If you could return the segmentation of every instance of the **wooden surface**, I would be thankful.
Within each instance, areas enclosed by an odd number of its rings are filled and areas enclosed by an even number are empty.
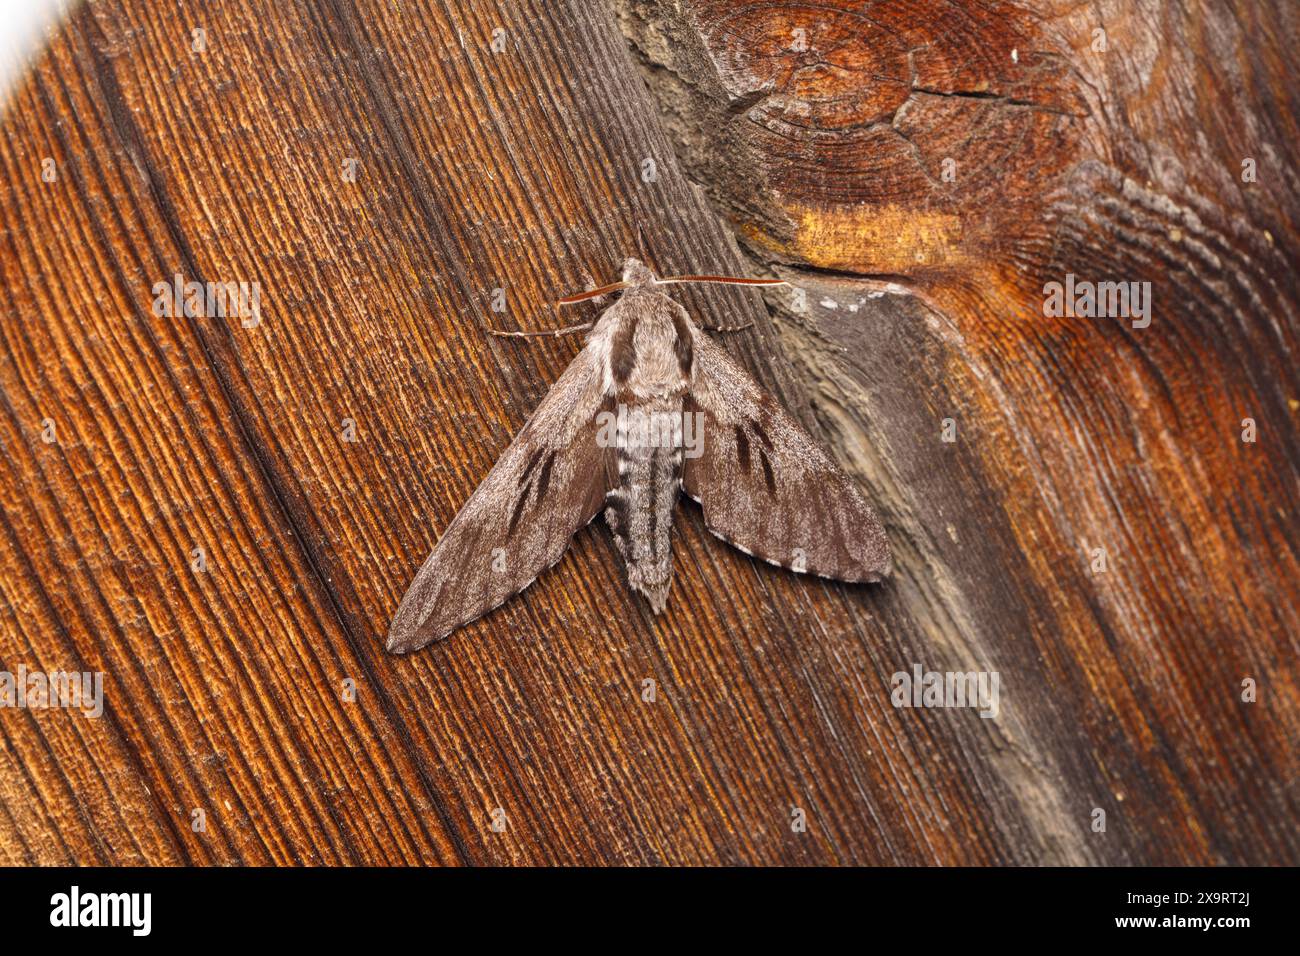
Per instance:
[[[7,105],[0,127],[0,667],[104,671],[106,708],[100,720],[58,710],[0,710],[0,863],[1300,863],[1297,515],[1300,504],[1297,86],[1292,63],[1300,20],[1288,2],[738,4],[734,2],[150,3],[98,0],[73,12]],[[417,565],[577,349],[575,340],[495,340],[483,329],[552,327],[554,298],[615,276],[639,236],[658,270],[783,275],[808,293],[804,311],[787,292],[682,287],[679,297],[703,322],[756,325],[725,344],[832,449],[883,512],[895,551],[895,577],[882,587],[841,586],[759,565],[707,534],[693,505],[680,508],[670,610],[658,620],[627,591],[611,539],[599,521],[522,597],[435,647],[400,659],[382,651],[388,621]],[[1042,287],[1067,275],[1154,283],[1153,323],[1043,317]],[[911,668],[998,671],[1001,713],[892,707],[889,678]],[[193,281],[260,282],[262,322],[156,317],[151,288],[178,273]],[[1241,182],[1243,158],[1255,158],[1259,181]],[[1258,442],[1240,441],[1244,417],[1257,421]]]

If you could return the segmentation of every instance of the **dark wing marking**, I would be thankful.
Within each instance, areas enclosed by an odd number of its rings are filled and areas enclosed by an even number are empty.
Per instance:
[[[455,518],[413,580],[394,617],[388,637],[387,650],[400,653],[415,650],[480,617],[520,591],[563,555],[573,534],[599,512],[610,484],[606,452],[596,444],[597,413],[606,405],[600,343],[591,343],[573,360],[517,436]]]
[[[683,490],[702,505],[705,523],[714,534],[750,554],[789,569],[847,581],[879,581],[890,572],[891,560],[887,538],[878,518],[854,484],[803,429],[740,366],[705,334],[695,335],[695,378],[685,403],[686,412],[702,412],[702,454],[684,461]]]

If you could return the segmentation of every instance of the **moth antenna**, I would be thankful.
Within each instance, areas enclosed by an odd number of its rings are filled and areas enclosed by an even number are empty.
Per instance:
[[[789,285],[788,281],[777,279],[749,278],[704,274],[706,275],[687,275],[659,278],[655,280],[655,284],[706,283],[743,285],[752,286],[768,286]]]
[[[572,305],[616,291],[627,288],[627,283],[620,281],[591,290],[562,297],[556,301],[556,306]]]
[[[577,325],[551,330],[529,331],[517,331],[501,330],[489,327],[487,330],[489,334],[499,337],[517,337],[521,338],[542,337],[562,337],[591,329],[595,323],[588,322]]]

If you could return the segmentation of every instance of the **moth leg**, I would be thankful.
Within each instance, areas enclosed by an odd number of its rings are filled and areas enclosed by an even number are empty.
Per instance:
[[[739,326],[715,327],[704,325],[700,326],[708,331],[713,332],[725,333],[741,331],[753,327],[754,321],[749,322]]]
[[[593,327],[594,322],[580,324],[553,330],[531,331],[510,331],[495,329],[490,327],[486,330],[492,335],[500,337],[560,337],[588,330]]]

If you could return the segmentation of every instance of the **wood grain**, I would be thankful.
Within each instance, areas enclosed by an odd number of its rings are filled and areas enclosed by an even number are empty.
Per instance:
[[[912,559],[896,562],[924,599],[908,603],[934,645],[966,649],[1026,678],[1020,690],[1043,751],[1081,760],[1065,789],[1090,795],[1127,829],[1125,849],[1108,846],[1106,858],[1139,861],[1294,860],[1296,808],[1297,475],[1297,171],[1293,157],[1300,92],[1284,64],[1299,25],[1293,4],[833,3],[820,5],[698,2],[625,6],[623,20],[684,157],[755,258],[807,290],[808,310],[786,310],[781,336],[841,453],[885,499]],[[1152,283],[1153,323],[1046,317],[1044,286],[1067,278]],[[1271,688],[1269,707],[1244,706],[1235,690],[1247,676]],[[1246,417],[1269,434],[1254,444],[1240,440]],[[1106,549],[1108,572],[1092,573],[1096,548]],[[940,442],[943,420],[957,428],[957,442]]]
[[[215,2],[194,10],[130,0],[94,0],[70,14],[0,119],[0,496],[0,665],[105,671],[106,715],[0,710],[0,863],[1297,863],[1296,508],[1296,200],[1294,83],[1284,68],[1297,23],[1285,6],[1185,7],[1145,19],[1113,9],[991,4],[872,4],[872,23],[821,13],[811,43],[846,60],[788,70],[771,47],[808,13],[797,5],[690,4]],[[681,286],[681,301],[708,325],[756,324],[724,343],[842,458],[888,517],[897,576],[879,589],[794,577],[727,548],[683,505],[670,611],[657,619],[627,591],[609,534],[598,522],[522,597],[428,650],[401,659],[383,653],[383,635],[411,574],[577,348],[573,340],[500,340],[486,327],[550,328],[558,296],[610,278],[639,245],[660,272],[780,272],[806,288],[813,308],[795,313],[786,293]],[[1108,321],[1045,321],[1038,289],[1065,271],[1154,281],[1157,318],[1144,333]],[[889,677],[912,667],[999,670],[1002,713],[892,707]],[[155,316],[152,287],[178,273],[192,281],[259,282],[262,321]],[[1077,33],[1104,16],[1115,55],[1093,63]],[[973,174],[947,190],[930,165],[950,151]],[[1229,188],[1236,153],[1259,158],[1260,183]],[[1005,45],[1037,53],[1029,79],[1008,72]],[[1100,543],[1112,557],[1108,574],[1090,575],[1087,552]],[[906,136],[868,129],[903,108]],[[1241,417],[1259,421],[1260,442],[1240,443]],[[941,418],[956,417],[961,441],[939,441]],[[1259,701],[1240,702],[1244,676],[1258,681]],[[867,298],[888,280],[907,293]]]

